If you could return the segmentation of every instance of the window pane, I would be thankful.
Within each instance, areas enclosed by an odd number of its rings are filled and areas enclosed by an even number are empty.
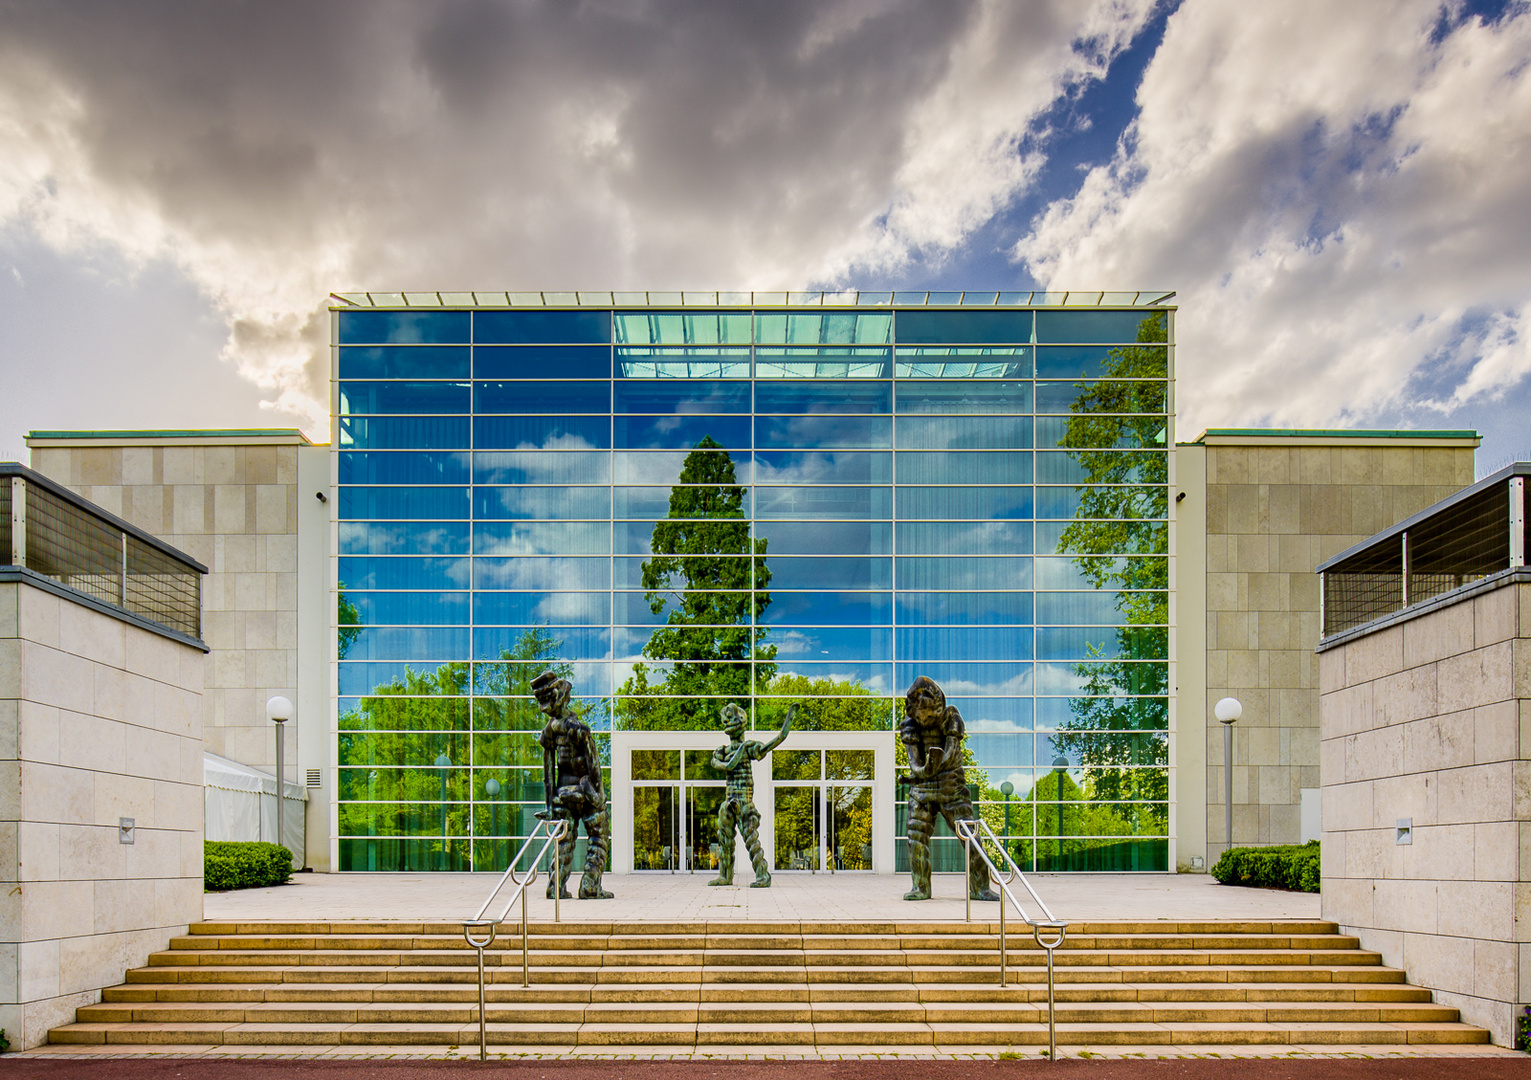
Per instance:
[[[445,487],[399,488],[389,487],[340,487],[338,516],[349,519],[462,519],[468,517],[468,488]]]
[[[462,558],[426,558],[393,556],[378,558],[341,557],[338,561],[338,577],[352,589],[372,590],[405,589],[466,589],[469,585],[468,559]]]
[[[898,621],[902,624],[976,625],[1029,624],[1032,620],[1032,594],[1028,592],[899,592],[897,596]]]
[[[506,660],[507,693],[521,695],[532,694],[530,682],[553,662],[546,659],[517,662],[518,658],[536,654],[540,651],[554,653],[563,661],[604,660],[610,652],[611,632],[607,627],[548,627],[539,625],[527,627],[508,626],[478,627],[473,630],[473,658],[479,661]]]
[[[900,416],[897,420],[897,438],[900,449],[980,449],[1029,448],[1032,442],[1032,417],[1000,418],[961,418],[910,416]]]
[[[1045,627],[1037,629],[1037,647],[1039,659],[1087,660],[1120,658],[1134,660],[1166,659],[1167,631],[1161,628],[1056,627]]]
[[[994,343],[1029,343],[1032,339],[1033,312],[1027,311],[918,311],[902,310],[897,312],[895,330],[896,340],[901,345],[918,344],[965,343],[981,344]]]
[[[868,452],[853,452],[780,451],[756,453],[754,457],[756,469],[755,482],[765,484],[852,484],[889,483],[892,479],[892,455],[888,453]]]
[[[886,413],[891,411],[892,384],[888,382],[773,381],[757,383],[755,409],[761,413]]]
[[[751,337],[751,317],[749,313],[618,312],[613,315],[617,344],[647,345],[652,344],[690,345],[721,344],[749,345]]]
[[[891,423],[887,417],[855,416],[808,416],[757,417],[755,423],[755,442],[759,448],[805,448],[822,449],[844,447],[887,448],[891,446]]]
[[[479,311],[474,312],[474,340],[478,343],[527,344],[552,343],[608,343],[610,339],[610,315],[604,311]]]
[[[757,641],[763,645],[775,645],[782,660],[825,661],[887,661],[892,659],[892,630],[887,627],[775,627],[758,632]],[[772,692],[792,692],[786,690]]]
[[[1151,378],[1156,377],[1165,378],[1168,374],[1167,349],[1148,346],[1137,346],[1132,349],[1130,359],[1123,356],[1122,350],[1101,346],[1072,346],[1037,349],[1037,378],[1076,379],[1106,376]]]
[[[763,344],[885,344],[890,341],[892,313],[882,312],[776,313],[761,313],[756,316],[756,341]]]
[[[1094,417],[1040,416],[1036,418],[1037,446],[1042,447],[1063,446],[1087,441],[1095,448],[1110,448],[1163,447],[1166,433],[1166,425],[1161,417],[1125,417],[1119,420],[1097,421]]]
[[[422,669],[419,664],[397,663],[357,663],[343,662],[338,665],[339,695],[354,696],[377,694],[404,694],[416,696],[461,696],[468,694],[470,674],[467,663],[445,664]]]
[[[469,647],[469,631],[465,628],[439,628],[369,627],[349,643],[346,659],[354,661],[384,660],[401,660],[431,662],[443,662],[466,659]]]
[[[769,554],[892,554],[892,527],[888,522],[862,521],[843,522],[815,521],[759,521],[755,527],[756,535],[767,539]]]
[[[341,449],[466,449],[469,445],[469,422],[467,417],[442,416],[438,417],[341,417],[337,419],[338,445]]]
[[[746,381],[731,381],[680,379],[664,379],[650,380],[626,379],[615,382],[614,410],[619,413],[682,414],[708,414],[745,413],[750,411],[750,384]]]
[[[344,484],[380,484],[384,485],[407,484],[467,484],[470,480],[468,468],[468,455],[464,453],[356,452],[340,452],[338,456],[339,483]]]
[[[1032,479],[1032,455],[1028,452],[984,452],[930,453],[900,452],[896,457],[896,479],[901,484],[975,484],[980,483],[1003,484],[1029,484]]]
[[[705,438],[710,438],[722,447],[746,449],[750,446],[750,421],[748,416],[660,416],[656,417],[620,415],[615,418],[616,443],[619,448],[643,449],[692,448]]]
[[[365,625],[393,624],[416,625],[467,625],[469,621],[469,592],[357,592],[348,590],[344,597],[354,610],[359,623]],[[341,579],[342,588],[350,584]]]
[[[1032,586],[1031,558],[977,557],[901,557],[897,560],[896,575],[899,588],[919,590],[1029,590]]]
[[[1164,341],[1163,324],[1164,312],[1145,313],[1141,311],[1059,311],[1055,312],[1038,312],[1036,341],[1041,342],[1072,343],[1134,343],[1140,340],[1140,328],[1144,322],[1148,322],[1147,335],[1143,340]]]
[[[524,557],[518,558],[480,557],[474,560],[473,572],[475,589],[509,590],[532,589],[553,585],[570,590],[609,589],[611,585],[609,558],[589,558]]]
[[[787,348],[757,349],[755,355],[755,375],[758,380],[801,380],[888,379],[891,374],[891,351],[884,348],[853,348],[845,349],[822,346],[817,348]]]
[[[900,628],[897,632],[897,651],[901,658],[918,660],[971,662],[1029,660],[1032,654],[1032,635],[1029,631],[1008,627],[941,627],[937,628]]]
[[[772,601],[760,618],[763,625],[814,625],[827,626],[850,625],[883,625],[891,622],[891,594],[874,592],[827,593],[818,592],[803,593],[772,590]]]
[[[664,487],[618,487],[611,489],[615,516],[621,518],[681,518],[740,519],[748,516],[750,491],[743,488],[740,500],[718,495],[715,487],[668,486]]]
[[[1027,413],[1032,412],[1032,386],[1031,382],[919,381],[900,380],[897,385],[897,413],[958,414]]]
[[[578,382],[524,381],[474,383],[475,411],[482,413],[523,413],[541,415],[550,414],[605,413],[610,409],[611,383],[603,380]]]
[[[1166,411],[1166,383],[1155,380],[1133,381],[1101,380],[1093,382],[1037,382],[1036,387],[1036,408],[1038,413],[1115,414],[1149,413],[1160,414]]]
[[[536,623],[571,625],[606,625],[611,621],[611,598],[608,592],[587,593],[573,592],[483,592],[474,594],[474,622],[479,625],[522,625]]]
[[[542,451],[474,453],[474,480],[480,484],[610,484],[611,454],[605,452]]]
[[[994,663],[968,663],[957,661],[926,660],[918,663],[903,663],[896,665],[895,679],[898,686],[909,686],[920,674],[932,678],[951,694],[959,693],[976,697],[1006,697],[1031,693],[1034,666],[1028,662]],[[969,714],[964,710],[965,719]]]
[[[898,517],[908,519],[977,519],[981,518],[1022,519],[1031,517],[1032,489],[1028,487],[901,487],[896,490]]]
[[[1163,486],[1121,486],[1045,487],[1036,488],[1037,518],[1072,518],[1095,519],[1132,518],[1163,518],[1167,516],[1167,492]]]
[[[515,521],[511,522],[479,522],[474,527],[474,553],[480,555],[573,554],[607,554],[610,550],[610,526],[606,521],[576,522]]]
[[[609,518],[611,509],[611,489],[603,487],[477,487],[473,489],[474,503],[474,516],[479,519],[517,520],[522,519],[594,519]]]
[[[338,374],[342,379],[468,379],[471,370],[470,351],[467,347],[399,347],[343,348],[339,350]]]
[[[1037,622],[1047,624],[1076,624],[1113,626],[1124,622],[1124,611],[1131,609],[1133,598],[1145,595],[1094,589],[1082,592],[1037,593]]]
[[[529,379],[544,378],[552,372],[569,379],[606,379],[611,374],[611,351],[609,347],[489,347],[477,346],[473,352],[474,377],[480,379]]]
[[[751,375],[751,350],[747,348],[733,348],[722,346],[699,346],[672,348],[638,346],[616,348],[615,371],[618,378],[740,379]]]
[[[1032,550],[1032,526],[1030,522],[961,522],[932,521],[928,522],[901,522],[897,524],[897,545],[899,554],[968,555],[1006,555],[1029,554]]]
[[[469,700],[461,698],[426,698],[391,696],[340,699],[337,703],[338,726],[342,730],[415,731],[467,730],[469,726]],[[343,794],[341,798],[365,798],[374,797],[363,794]],[[377,783],[376,791],[386,791],[385,784]],[[366,777],[364,772],[359,778],[366,786]],[[342,780],[342,792],[347,789]]]
[[[469,388],[467,382],[414,382],[391,381],[387,382],[341,382],[339,409],[342,414],[403,413],[438,414],[470,412]]]
[[[338,313],[340,344],[444,344],[469,342],[470,313],[463,311],[418,312],[414,311],[343,311]]]
[[[761,487],[754,488],[756,501],[755,512],[758,518],[888,518],[891,506],[890,489],[885,487],[820,486],[816,487]]]
[[[479,449],[557,449],[561,450],[602,449],[611,447],[610,420],[607,416],[526,416],[522,417],[477,417],[473,423],[474,446]]]
[[[769,560],[771,575],[770,587],[782,589],[866,589],[871,588],[886,589],[891,587],[892,559],[884,558],[781,557]]]
[[[365,554],[466,554],[469,550],[469,525],[465,522],[395,522],[381,523],[339,522],[339,552]]]

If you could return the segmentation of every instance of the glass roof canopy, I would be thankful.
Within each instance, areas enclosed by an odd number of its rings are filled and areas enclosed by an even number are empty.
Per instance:
[[[492,292],[472,291],[331,293],[335,309],[365,308],[570,307],[799,307],[803,306],[850,307],[937,306],[946,307],[1158,307],[1168,304],[1176,294],[1173,290],[1126,291],[1010,292],[982,291],[913,291],[873,292],[849,290],[808,292],[703,292],[693,291],[647,292],[593,291],[561,292]]]

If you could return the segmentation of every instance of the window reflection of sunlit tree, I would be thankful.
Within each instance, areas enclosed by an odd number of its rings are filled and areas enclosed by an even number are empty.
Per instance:
[[[753,539],[744,509],[745,489],[737,483],[734,460],[710,437],[704,437],[686,457],[676,486],[671,489],[667,517],[655,525],[651,540],[651,557],[642,564],[642,580],[650,610],[656,615],[667,612],[665,625],[655,630],[642,651],[645,659],[665,666],[638,662],[617,693],[616,720],[618,727],[636,730],[705,730],[717,727],[720,709],[730,700],[749,710],[754,684],[767,685],[775,675],[776,647],[763,643],[754,627],[770,603],[766,539]]]
[[[1135,345],[1109,350],[1098,381],[1081,382],[1061,444],[1081,472],[1075,518],[1062,533],[1058,551],[1073,555],[1077,573],[1094,588],[1114,592],[1121,625],[1110,632],[1113,640],[1089,644],[1089,658],[1075,665],[1082,692],[1070,701],[1071,717],[1051,741],[1084,771],[1086,800],[1104,805],[1092,808],[1080,823],[1094,835],[1164,835],[1167,828],[1167,740],[1167,674],[1168,614],[1166,394],[1166,314],[1160,311],[1141,320]],[[1067,829],[1068,821],[1035,823]]]

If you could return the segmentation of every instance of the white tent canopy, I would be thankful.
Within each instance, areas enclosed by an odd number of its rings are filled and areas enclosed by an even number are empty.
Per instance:
[[[273,775],[210,752],[204,752],[205,818],[205,839],[209,841],[276,841],[276,779]],[[287,800],[284,816],[284,845],[296,855],[300,865],[304,846],[306,789],[295,783],[283,783],[283,796]]]

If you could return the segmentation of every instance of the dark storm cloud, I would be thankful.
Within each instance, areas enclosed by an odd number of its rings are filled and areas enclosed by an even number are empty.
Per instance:
[[[358,289],[784,287],[841,281],[854,266],[896,266],[913,252],[949,249],[1015,196],[1038,165],[1018,149],[1029,125],[1072,85],[1097,76],[1143,21],[1145,3],[1011,3],[989,0],[775,0],[771,3],[525,2],[4,2],[0,0],[0,224],[21,221],[58,248],[105,242],[138,259],[170,258],[217,303],[232,327],[228,357],[286,404],[324,416],[319,383],[326,292]]]

